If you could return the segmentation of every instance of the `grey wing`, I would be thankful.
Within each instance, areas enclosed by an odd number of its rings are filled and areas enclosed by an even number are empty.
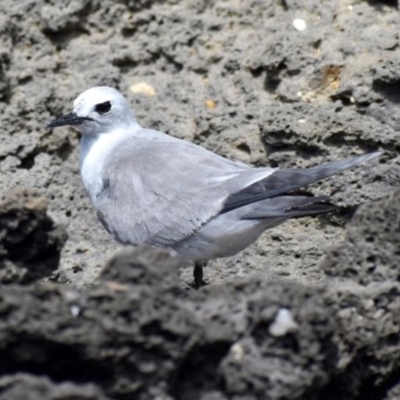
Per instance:
[[[188,237],[220,212],[229,195],[265,177],[273,172],[273,168],[250,168],[240,163],[235,163],[188,142],[177,140],[148,140],[135,138],[121,145],[112,155],[112,159],[107,160],[103,173],[104,189],[95,201],[95,205],[99,218],[108,231],[121,243],[136,245],[145,243],[152,245],[170,246]]]

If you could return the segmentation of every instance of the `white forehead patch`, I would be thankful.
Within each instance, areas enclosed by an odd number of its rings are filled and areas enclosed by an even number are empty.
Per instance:
[[[74,101],[74,109],[76,109],[80,107],[84,102],[84,99],[81,94],[80,96],[77,97]]]
[[[122,123],[129,125],[136,121],[133,112],[129,103],[125,97],[115,89],[110,87],[101,86],[99,87],[94,87],[87,90],[82,93],[75,99],[73,112],[77,115],[83,117],[97,118],[98,114],[96,111],[96,106],[102,103],[110,102],[112,106],[112,112],[107,114],[108,124],[113,118],[115,124]],[[103,122],[104,118],[102,118]]]
[[[82,93],[75,99],[74,104],[74,110],[88,107],[90,108],[97,104],[108,101],[119,101],[117,100],[124,97],[118,93],[118,91],[112,88],[108,87],[94,87],[87,90]]]

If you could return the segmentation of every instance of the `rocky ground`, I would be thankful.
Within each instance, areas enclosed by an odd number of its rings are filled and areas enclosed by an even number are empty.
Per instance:
[[[124,399],[190,400],[321,399],[392,400],[400,398],[400,191],[400,18],[397,1],[250,0],[245,2],[196,0],[60,1],[4,0],[0,4],[0,281],[0,400],[35,399]],[[236,257],[211,263],[204,272],[210,285],[197,293],[189,288],[192,268],[178,265],[168,254],[144,249],[122,252],[98,223],[81,185],[78,168],[78,134],[70,129],[47,130],[43,127],[53,118],[71,110],[73,98],[88,87],[105,84],[119,88],[129,98],[141,124],[197,143],[227,157],[260,166],[305,167],[378,149],[384,152],[381,159],[306,189],[309,194],[329,194],[343,209],[329,217],[297,219],[264,234],[258,242]]]

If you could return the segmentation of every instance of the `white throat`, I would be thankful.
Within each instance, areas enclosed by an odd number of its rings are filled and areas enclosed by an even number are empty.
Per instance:
[[[97,196],[100,192],[103,186],[102,171],[105,161],[112,151],[117,146],[125,139],[132,135],[128,130],[121,130],[110,133],[103,133],[95,135],[83,135],[80,142],[80,173],[85,188],[93,204],[94,204]]]

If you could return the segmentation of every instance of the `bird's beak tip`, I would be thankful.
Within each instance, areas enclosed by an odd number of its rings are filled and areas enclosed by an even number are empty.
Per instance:
[[[51,122],[47,124],[45,128],[48,129],[48,130],[53,128],[54,127],[53,124],[54,121],[51,121]]]

